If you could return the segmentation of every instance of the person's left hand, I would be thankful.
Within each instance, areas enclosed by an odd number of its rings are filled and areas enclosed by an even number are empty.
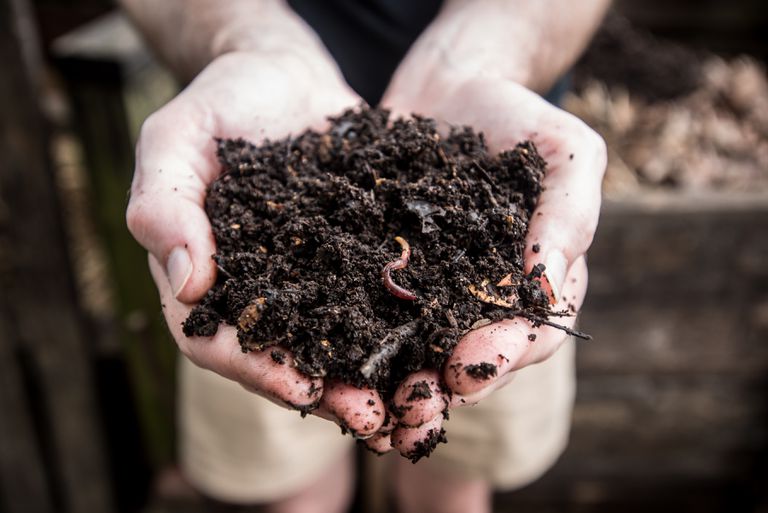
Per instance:
[[[544,283],[556,301],[554,310],[580,309],[587,287],[587,270],[584,256],[591,243],[597,224],[601,198],[601,183],[606,164],[606,148],[601,137],[575,117],[553,106],[536,94],[516,83],[498,78],[473,78],[448,89],[433,88],[414,94],[394,81],[382,103],[393,111],[393,117],[421,114],[453,126],[468,125],[485,134],[490,151],[495,152],[513,148],[519,141],[532,140],[548,165],[544,189],[530,223],[525,254],[526,272],[540,262],[546,266]],[[417,443],[427,439],[431,430],[440,430],[446,406],[474,404],[511,380],[516,370],[543,361],[552,355],[568,337],[563,331],[547,326],[536,328],[527,320],[515,318],[490,325],[467,333],[460,341],[442,371],[443,382],[450,388],[451,394],[444,393],[440,388],[441,377],[438,370],[422,370],[412,375],[401,384],[393,399],[396,406],[409,406],[395,428],[384,429],[367,441],[368,447],[380,453],[394,448],[406,456],[413,454]],[[485,380],[474,379],[464,371],[467,365],[485,363],[497,365],[497,375]],[[407,403],[414,384],[425,380],[432,385],[432,398]],[[558,321],[572,328],[575,315]],[[534,244],[538,245],[538,253],[531,250]]]

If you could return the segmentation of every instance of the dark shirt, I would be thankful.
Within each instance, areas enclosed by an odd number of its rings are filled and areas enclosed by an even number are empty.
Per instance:
[[[339,66],[348,84],[370,105],[374,106],[378,104],[396,68],[411,46],[440,10],[443,0],[288,0],[289,5],[315,30]],[[546,96],[547,100],[557,105],[570,84],[569,76],[565,75]]]
[[[378,104],[394,71],[413,43],[437,14],[443,0],[289,0],[290,6],[314,29],[338,64],[348,84],[371,105]]]

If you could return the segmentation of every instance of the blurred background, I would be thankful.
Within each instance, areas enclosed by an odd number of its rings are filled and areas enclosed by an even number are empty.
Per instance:
[[[595,40],[572,74],[572,88],[563,105],[605,136],[610,154],[601,224],[590,256],[591,283],[581,327],[596,339],[578,346],[579,387],[570,446],[551,472],[522,491],[497,496],[497,512],[768,512],[768,76],[768,5],[762,0],[618,0]],[[144,254],[125,229],[124,213],[133,165],[133,144],[142,119],[173,96],[179,87],[155,61],[125,19],[109,0],[0,0],[0,429],[0,512],[164,512],[205,510],[174,467],[174,395],[175,347],[167,334]],[[374,511],[384,491],[374,481],[375,468],[367,464],[356,502],[357,511]]]

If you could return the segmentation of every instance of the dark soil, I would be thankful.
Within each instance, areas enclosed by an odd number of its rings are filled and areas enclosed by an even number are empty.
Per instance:
[[[470,376],[478,380],[487,380],[497,375],[497,369],[496,365],[487,362],[483,362],[483,363],[465,366],[464,371]]]
[[[406,456],[414,463],[418,461],[423,457],[428,457],[432,453],[439,443],[446,443],[445,429],[430,429],[427,434],[427,439],[415,443],[414,450]]]
[[[279,364],[281,365],[285,364],[286,358],[285,360],[285,355],[282,351],[273,350],[270,354],[271,357],[274,362]]]
[[[528,276],[523,271],[523,249],[528,223],[539,196],[546,165],[530,141],[497,155],[489,155],[483,137],[468,128],[455,129],[446,137],[439,136],[432,120],[423,118],[389,121],[387,111],[363,108],[340,115],[325,134],[308,131],[296,137],[256,146],[243,140],[218,140],[218,156],[224,172],[209,188],[206,204],[217,244],[218,281],[184,323],[184,332],[188,335],[213,336],[221,322],[236,326],[243,351],[261,350],[278,345],[293,351],[296,365],[303,373],[376,388],[388,400],[406,375],[423,368],[441,368],[459,338],[474,326],[517,315],[544,322],[551,312],[547,297],[540,287],[541,266]],[[442,439],[442,433],[435,433],[430,443]]]
[[[413,385],[410,393],[406,400],[410,402],[415,400],[428,399],[432,397],[431,389],[426,381],[419,381]]]

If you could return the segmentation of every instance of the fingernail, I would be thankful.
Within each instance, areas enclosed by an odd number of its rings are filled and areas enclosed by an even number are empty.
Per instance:
[[[558,250],[553,250],[548,253],[544,262],[545,268],[544,274],[551,289],[551,303],[555,303],[559,300],[562,289],[564,283],[567,270],[567,261],[563,253]]]
[[[179,247],[175,247],[171,252],[167,260],[166,271],[174,296],[177,297],[188,281],[191,276],[193,269],[192,263],[189,254],[186,249]]]

